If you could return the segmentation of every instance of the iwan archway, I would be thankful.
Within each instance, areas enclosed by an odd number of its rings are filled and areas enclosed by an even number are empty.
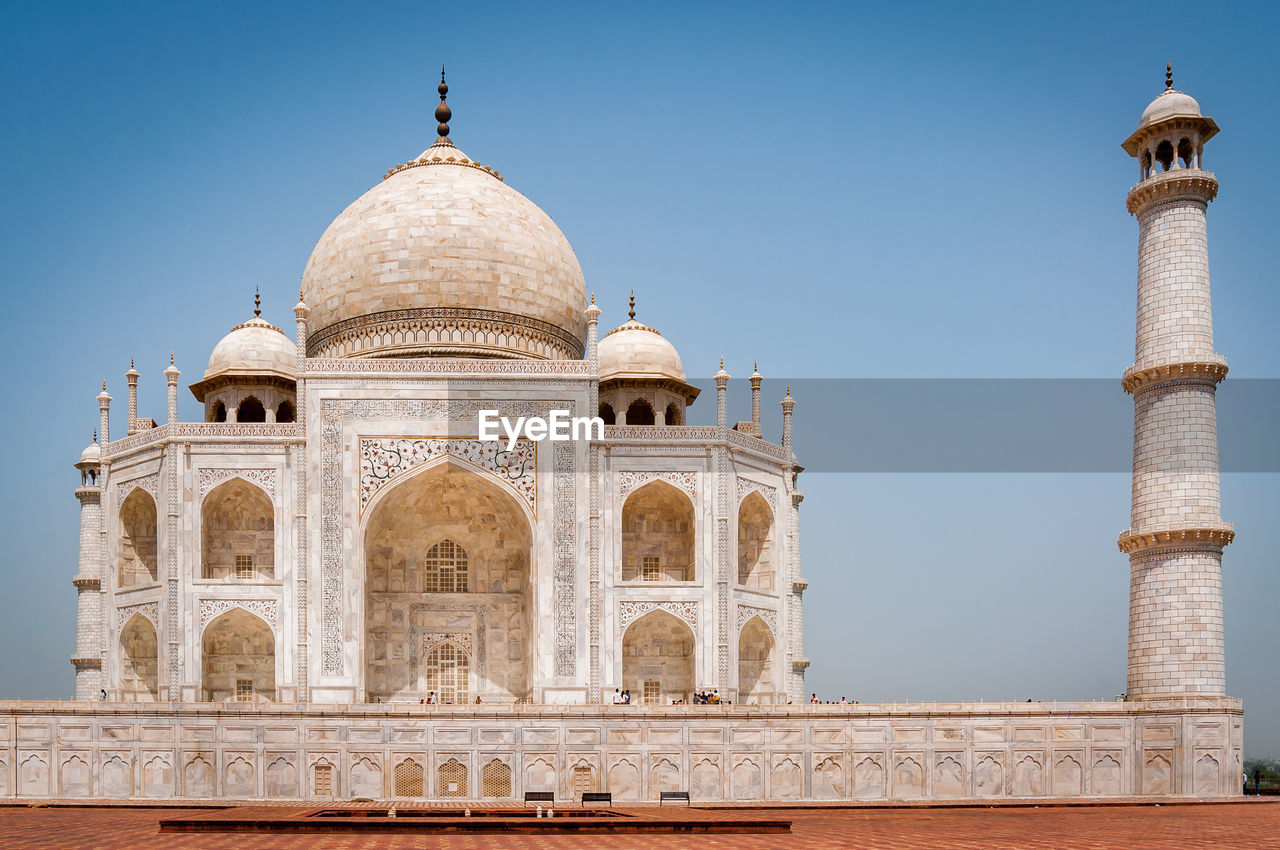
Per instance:
[[[531,699],[535,640],[532,612],[532,532],[530,515],[507,489],[486,475],[445,457],[392,483],[371,506],[364,530],[364,695],[367,702],[418,702],[433,693],[439,702],[515,702]]]

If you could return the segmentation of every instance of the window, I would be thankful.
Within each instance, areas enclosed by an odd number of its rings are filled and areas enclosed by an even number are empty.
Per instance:
[[[393,773],[393,796],[402,797],[421,797],[423,793],[423,771],[422,766],[412,759],[407,758],[395,766]]]
[[[437,795],[441,797],[468,797],[467,771],[465,766],[455,759],[451,758],[446,762],[438,767]]]
[[[253,554],[237,554],[235,557],[235,575],[238,580],[249,580],[253,578]]]
[[[660,570],[659,560],[659,556],[642,556],[642,577],[644,581],[660,581],[662,577]]]
[[[249,396],[239,403],[236,416],[237,422],[246,423],[264,423],[266,420],[266,412],[263,403],[255,397]]]
[[[483,796],[488,797],[506,798],[511,796],[511,770],[509,766],[497,759],[493,759],[482,768],[482,786]]]
[[[237,678],[235,681],[235,702],[253,702],[254,694],[253,679],[249,678]]]
[[[431,547],[425,555],[423,577],[423,592],[468,592],[468,557],[464,548],[447,539]]]
[[[465,652],[458,646],[450,642],[445,642],[432,649],[428,654],[426,660],[426,690],[435,692],[440,704],[466,704],[469,700],[469,660]]]
[[[661,702],[660,680],[644,680],[642,688],[643,703],[647,705],[659,705]]]

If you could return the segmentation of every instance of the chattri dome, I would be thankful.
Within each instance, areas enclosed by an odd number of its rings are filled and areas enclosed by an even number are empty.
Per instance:
[[[448,87],[442,82],[439,139],[418,158],[390,170],[383,180],[346,208],[324,232],[307,262],[302,281],[302,297],[310,309],[307,354],[313,357],[435,357],[542,359],[580,359],[585,352],[587,292],[581,269],[565,236],[546,213],[503,181],[497,172],[470,159],[448,139],[450,113],[443,100]]]
[[[680,357],[675,347],[655,329],[638,322],[633,315],[627,322],[608,332],[598,344],[598,364],[600,380],[605,381],[613,379],[668,379],[680,382],[686,381]]]
[[[1194,98],[1183,92],[1168,87],[1150,103],[1143,112],[1138,125],[1139,130],[1152,124],[1173,118],[1198,118],[1202,116],[1199,104]]]

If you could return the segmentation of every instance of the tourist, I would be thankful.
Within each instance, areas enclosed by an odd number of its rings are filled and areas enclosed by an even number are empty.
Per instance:
[[[427,705],[436,705],[436,692],[432,691],[431,693],[427,694]]]
[[[631,697],[629,689],[624,690],[622,695],[623,705],[631,705]]]
[[[622,698],[621,694],[620,689],[616,688],[614,694],[612,698],[612,705],[618,705],[622,704]]]
[[[816,696],[816,693],[812,693],[810,703],[813,704],[819,704],[819,701]]]
[[[842,696],[840,700],[840,704],[844,705],[849,703],[846,697]]]
[[[475,699],[475,704],[480,704],[482,703],[481,696],[477,695]]]

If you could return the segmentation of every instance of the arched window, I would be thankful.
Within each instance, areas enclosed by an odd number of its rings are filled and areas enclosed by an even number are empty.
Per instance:
[[[424,559],[423,592],[462,593],[468,592],[468,553],[459,545],[447,539],[430,547]]]
[[[629,495],[622,506],[622,581],[695,581],[694,559],[695,547],[695,519],[693,503],[685,493],[665,481],[658,480],[647,483]]]
[[[653,408],[648,401],[642,398],[637,398],[630,403],[627,409],[626,416],[626,425],[653,425],[655,421],[655,416]]]
[[[119,515],[118,558],[118,586],[122,588],[158,582],[157,513],[155,501],[148,492],[141,487],[136,487],[123,502]]]
[[[482,793],[484,797],[507,798],[512,795],[511,784],[512,775],[510,766],[496,758],[485,764],[482,770]]]
[[[275,640],[271,630],[265,622],[242,608],[233,608],[209,624],[202,636],[202,681],[204,700],[211,702],[255,702],[259,700],[275,701]]]
[[[1172,167],[1175,153],[1173,146],[1168,139],[1160,142],[1157,147],[1155,157],[1162,167],[1162,171],[1167,171]]]
[[[600,404],[598,415],[606,425],[616,425],[616,415],[612,405],[606,403]]]
[[[426,691],[430,692],[434,691],[440,704],[465,704],[469,702],[469,658],[463,649],[452,642],[446,641],[433,648],[427,655],[425,662]]]
[[[294,406],[289,400],[284,400],[279,404],[276,415],[276,421],[282,423],[291,423],[296,421],[296,414]]]
[[[683,419],[682,412],[674,402],[667,405],[665,413],[665,425],[683,425]]]
[[[423,767],[413,759],[407,758],[395,766],[393,773],[393,796],[400,797],[423,797]]]
[[[262,423],[266,421],[266,413],[262,402],[255,397],[250,396],[241,401],[237,409],[237,421],[244,423]]]
[[[216,422],[226,422],[227,418],[227,410],[225,405],[222,401],[218,401],[215,405],[211,414],[211,421]]]
[[[468,779],[466,766],[453,757],[439,765],[437,771],[437,797],[457,797],[464,798],[468,796]]]
[[[1194,152],[1192,144],[1189,138],[1184,137],[1180,141],[1177,148],[1177,156],[1182,168],[1188,169],[1194,167]]]

